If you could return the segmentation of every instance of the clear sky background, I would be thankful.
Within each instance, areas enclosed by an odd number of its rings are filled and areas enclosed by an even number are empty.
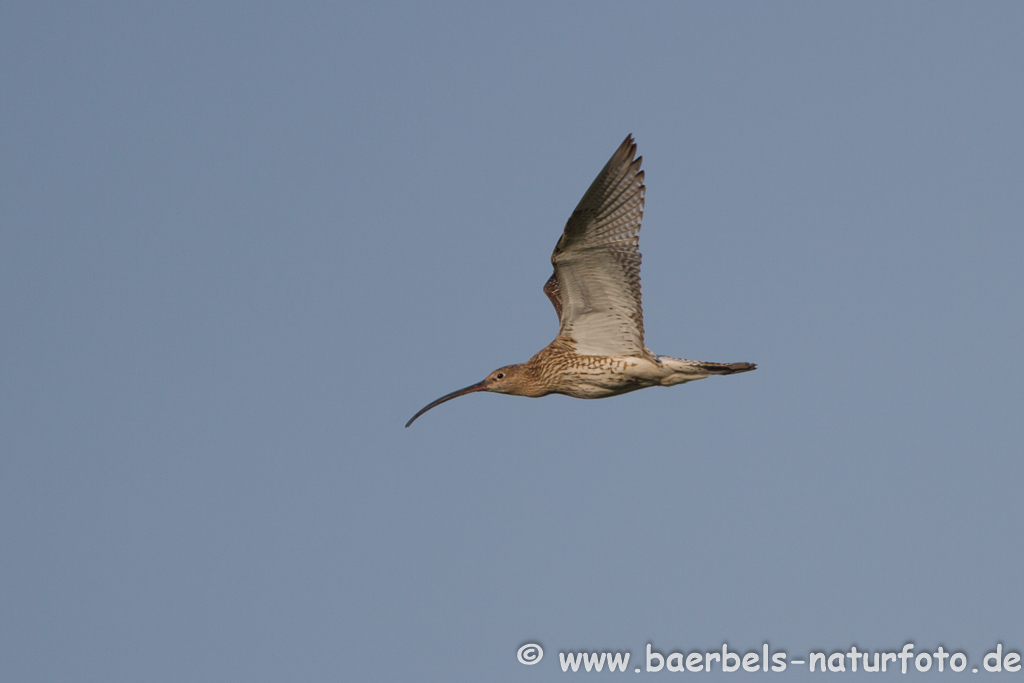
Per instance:
[[[630,650],[632,669],[648,642],[661,651],[782,649],[793,659],[812,650],[964,650],[973,668],[993,647],[1024,648],[1024,396],[1024,7],[1023,3],[112,3],[5,3],[0,15],[0,679],[8,681],[561,681],[558,651]],[[572,208],[627,132],[635,134],[647,174],[643,283],[648,345],[657,353],[704,360],[758,362],[757,372],[595,401],[474,394],[433,410],[406,431],[402,424],[426,402],[530,356],[554,338],[558,321],[540,288],[550,273],[549,255]],[[529,668],[515,658],[523,643],[542,643],[546,658]]]

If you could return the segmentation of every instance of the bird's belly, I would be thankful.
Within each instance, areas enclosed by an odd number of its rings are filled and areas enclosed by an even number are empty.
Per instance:
[[[637,372],[636,359],[609,359],[600,365],[588,366],[579,366],[564,370],[559,378],[555,392],[578,398],[590,399],[601,398],[617,395],[655,385],[657,381],[645,376],[644,372]]]
[[[621,394],[640,389],[650,385],[626,379],[628,381],[613,381],[591,380],[579,381],[559,389],[557,392],[577,398],[588,399],[604,398]]]

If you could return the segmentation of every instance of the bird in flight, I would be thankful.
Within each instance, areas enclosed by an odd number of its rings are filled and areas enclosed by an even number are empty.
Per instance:
[[[446,395],[426,405],[405,424],[407,428],[423,413],[456,397],[483,391],[531,397],[557,393],[579,398],[603,398],[653,386],[671,386],[705,378],[710,375],[728,375],[757,369],[755,364],[746,362],[728,363],[703,362],[656,355],[645,346],[641,300],[639,234],[644,205],[644,173],[640,168],[643,157],[636,157],[636,144],[629,134],[598,175],[570,217],[551,257],[554,272],[542,288],[558,314],[560,326],[556,339],[524,363],[509,365],[494,370],[482,381]]]

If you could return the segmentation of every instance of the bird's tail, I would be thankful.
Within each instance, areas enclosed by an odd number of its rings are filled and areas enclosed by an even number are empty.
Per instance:
[[[726,364],[722,363],[704,362],[700,362],[698,365],[710,374],[719,375],[727,375],[755,370],[757,366],[753,363],[745,362],[739,362]]]
[[[669,376],[662,378],[660,383],[664,386],[669,386],[690,381],[701,379],[710,375],[726,375],[744,372],[756,369],[756,365],[752,363],[740,362],[730,364],[687,360],[664,356],[657,356],[662,365],[673,371]]]

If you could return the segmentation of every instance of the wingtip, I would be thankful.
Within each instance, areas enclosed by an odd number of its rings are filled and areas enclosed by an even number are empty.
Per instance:
[[[636,155],[636,141],[631,133],[626,136],[626,137],[618,149],[614,158],[627,155],[630,160]]]

